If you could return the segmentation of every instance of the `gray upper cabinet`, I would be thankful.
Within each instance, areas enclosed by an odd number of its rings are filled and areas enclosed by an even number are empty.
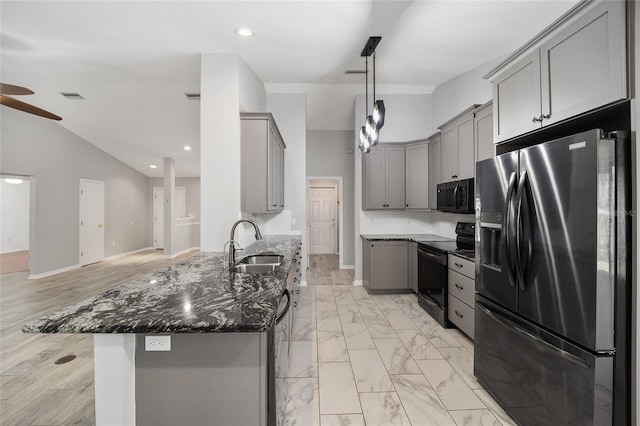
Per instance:
[[[474,137],[475,145],[476,161],[481,161],[489,158],[494,157],[493,128],[493,113],[492,102],[490,101],[474,111]]]
[[[272,115],[268,113],[241,113],[241,211],[247,213],[268,213],[281,211],[284,207],[284,151],[286,147]]]
[[[406,155],[406,208],[412,210],[416,209],[425,210],[429,208],[429,171],[428,146],[426,141],[407,144],[405,149]]]
[[[480,105],[473,105],[462,113],[440,126],[442,149],[441,153],[442,157],[442,180],[444,182],[469,178],[473,178],[475,171],[474,136],[473,128],[474,110]]]
[[[363,185],[364,194],[363,201],[365,210],[405,209],[405,146],[381,145],[372,148],[371,152],[363,156],[363,176],[364,180]]]
[[[440,132],[429,137],[428,151],[429,165],[429,209],[436,209],[437,205],[437,184],[442,183],[442,160],[441,149],[442,145]]]
[[[579,4],[491,72],[485,77],[493,82],[494,102],[494,141],[499,142],[565,119],[627,97],[625,18],[625,1],[604,1],[600,2],[583,2]]]

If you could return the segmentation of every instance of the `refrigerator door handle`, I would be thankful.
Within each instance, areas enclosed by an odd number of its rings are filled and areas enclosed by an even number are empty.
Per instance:
[[[477,300],[476,305],[476,309],[480,308],[485,314],[502,326],[508,329],[524,335],[533,341],[537,350],[552,355],[559,356],[575,365],[586,369],[590,369],[590,364],[585,360],[553,345],[528,332],[502,316],[497,312],[493,311]]]
[[[513,271],[514,268],[511,257],[511,249],[510,226],[510,210],[514,189],[516,185],[516,173],[512,171],[509,181],[507,192],[505,199],[504,212],[504,216],[502,228],[502,244],[505,249],[505,256],[507,265],[509,280],[509,284],[513,287],[515,287],[515,281]]]
[[[515,216],[516,220],[515,229],[515,246],[516,252],[515,261],[517,280],[520,290],[526,290],[525,273],[521,258],[521,232],[520,232],[522,225],[522,200],[528,175],[526,170],[521,172],[516,194],[516,212]]]

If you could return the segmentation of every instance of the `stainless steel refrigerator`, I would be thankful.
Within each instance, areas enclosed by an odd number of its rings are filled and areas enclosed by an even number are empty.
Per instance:
[[[597,129],[510,152],[476,164],[476,299],[474,373],[479,381],[520,425],[620,425],[629,423],[630,349],[630,245],[628,135],[621,131],[609,138]]]

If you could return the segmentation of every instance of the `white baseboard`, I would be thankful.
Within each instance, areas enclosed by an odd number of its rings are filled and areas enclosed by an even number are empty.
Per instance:
[[[177,257],[188,252],[195,250],[199,250],[201,248],[199,247],[192,247],[187,249],[186,249],[172,255],[164,255],[163,257],[168,259],[172,259]]]
[[[353,283],[354,286],[363,286],[363,280],[354,280]]]
[[[121,253],[104,258],[104,261],[109,261],[113,260],[130,255],[141,252],[150,250],[154,250],[154,247],[146,247],[144,248],[143,248],[131,251]]]
[[[79,264],[75,264],[77,265],[74,265],[58,269],[49,271],[43,273],[37,274],[30,274],[28,277],[29,280],[39,279],[54,275],[61,273],[67,272],[73,270],[78,269],[82,266]]]
[[[303,286],[305,287],[307,286],[307,282],[308,281],[304,280],[300,282],[299,286]]]

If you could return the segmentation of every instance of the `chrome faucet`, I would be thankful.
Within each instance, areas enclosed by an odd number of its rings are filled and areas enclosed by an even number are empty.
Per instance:
[[[229,241],[229,252],[228,267],[230,268],[235,265],[235,253],[237,249],[235,247],[235,241],[234,236],[236,227],[241,223],[245,222],[250,224],[254,227],[255,233],[255,239],[260,240],[263,238],[258,226],[254,221],[247,219],[243,219],[236,221],[233,225],[231,229]]]

